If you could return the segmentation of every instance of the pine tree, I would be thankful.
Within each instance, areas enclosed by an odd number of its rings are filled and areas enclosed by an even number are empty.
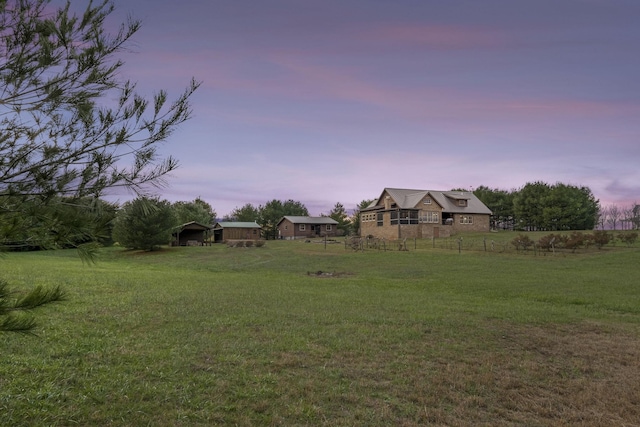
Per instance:
[[[123,62],[117,58],[140,27],[140,22],[132,19],[122,24],[115,34],[105,32],[105,22],[115,7],[106,0],[97,5],[90,2],[81,15],[72,14],[70,3],[52,12],[48,0],[0,0],[0,212],[0,248],[28,244],[43,248],[75,246],[89,250],[98,238],[97,228],[86,223],[103,220],[97,213],[100,196],[113,187],[126,187],[135,192],[146,191],[148,185],[164,185],[163,177],[178,166],[174,158],[158,159],[156,147],[192,114],[189,99],[199,85],[194,79],[174,101],[169,101],[166,91],[158,91],[150,101],[137,94],[134,83],[121,77]],[[59,234],[56,230],[81,230],[88,231],[78,242],[77,234]],[[76,207],[77,215],[56,215],[62,207]],[[39,304],[57,300],[56,293],[44,292]],[[6,312],[0,312],[0,326],[5,324]]]

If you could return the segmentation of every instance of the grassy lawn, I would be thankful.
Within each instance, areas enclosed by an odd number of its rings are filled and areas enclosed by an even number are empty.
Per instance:
[[[280,425],[285,426],[455,426],[640,425],[640,248],[619,246],[552,254],[501,250],[515,234],[498,234],[486,237],[496,241],[495,251],[484,251],[481,235],[467,238],[460,253],[455,242],[407,241],[408,251],[372,249],[354,251],[339,243],[269,242],[262,248],[229,248],[225,246],[173,248],[153,253],[131,252],[115,248],[103,249],[98,265],[83,265],[74,251],[7,253],[0,258],[0,274],[15,288],[62,283],[69,300],[35,312],[41,321],[37,337],[3,334],[0,367],[0,425],[59,426],[95,425],[138,426]]]

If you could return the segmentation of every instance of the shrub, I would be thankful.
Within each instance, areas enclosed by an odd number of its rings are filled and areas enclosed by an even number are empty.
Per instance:
[[[584,234],[576,231],[573,231],[568,237],[564,245],[567,249],[571,249],[573,253],[580,247],[585,245],[586,242]]]
[[[519,235],[511,241],[512,245],[518,250],[522,249],[523,250],[527,250],[530,246],[534,245],[534,241],[528,236],[524,234],[519,234]]]
[[[629,232],[618,235],[618,239],[622,242],[624,243],[628,246],[632,246],[636,241],[638,237],[638,233],[636,232]]]
[[[609,233],[603,230],[597,230],[593,232],[592,236],[592,240],[598,249],[600,249],[604,246],[608,244],[613,240],[613,236]]]
[[[556,247],[562,246],[563,242],[562,236],[554,234],[550,234],[540,238],[538,241],[538,244],[541,249],[550,250]]]

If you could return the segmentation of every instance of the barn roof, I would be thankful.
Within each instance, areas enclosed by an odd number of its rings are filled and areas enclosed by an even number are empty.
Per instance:
[[[211,229],[211,226],[206,225],[196,222],[197,221],[193,221],[181,225],[178,227],[180,231],[185,230],[206,230]]]
[[[214,228],[261,228],[261,226],[254,221],[255,222],[248,222],[226,221],[220,221],[220,222],[215,223]]]
[[[333,219],[329,217],[325,217],[297,216],[285,216],[278,222],[280,223],[285,219],[289,221],[294,224],[318,224],[322,225],[327,224],[337,225],[339,223]]]

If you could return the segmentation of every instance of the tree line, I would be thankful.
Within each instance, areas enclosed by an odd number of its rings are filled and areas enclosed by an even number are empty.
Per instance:
[[[640,229],[640,204],[634,203],[627,206],[620,206],[615,204],[611,204],[607,206],[602,206],[599,211],[598,216],[598,228],[602,229],[621,230],[636,230]]]
[[[492,229],[532,231],[585,230],[591,230],[595,228],[599,219],[600,205],[588,187],[558,183],[551,185],[541,181],[537,181],[532,183],[528,183],[519,189],[513,190],[494,189],[481,185],[472,192],[492,211],[491,224]]]

